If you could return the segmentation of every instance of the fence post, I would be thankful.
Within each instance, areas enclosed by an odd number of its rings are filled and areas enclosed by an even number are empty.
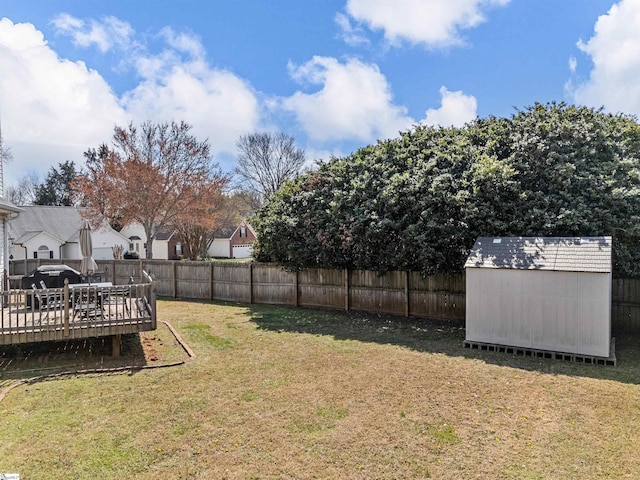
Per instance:
[[[294,273],[294,306],[298,307],[299,305],[298,290],[298,286],[299,282],[298,275],[299,273],[297,268]]]
[[[250,262],[249,265],[249,303],[253,305],[253,262]]]
[[[173,260],[173,280],[172,284],[173,290],[173,298],[177,298],[177,260]]]
[[[345,292],[344,290],[345,296],[345,311],[349,311],[350,306],[349,303],[349,272],[348,268],[344,268],[344,280]]]
[[[157,328],[157,300],[156,283],[152,279],[150,286],[150,296],[151,308],[152,326],[154,330]]]
[[[410,313],[410,286],[409,288],[410,273],[409,271],[405,271],[405,283],[404,287],[405,297],[405,317],[409,317]]]
[[[210,291],[209,300],[213,300],[214,296],[214,280],[215,282],[214,275],[214,262],[210,262],[210,274],[209,289]]]

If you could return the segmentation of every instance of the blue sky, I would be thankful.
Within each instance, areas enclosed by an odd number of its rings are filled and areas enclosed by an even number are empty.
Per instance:
[[[478,116],[507,116],[536,102],[561,101],[604,108],[608,111],[640,114],[640,0],[283,0],[245,1],[1,0],[0,5],[0,114],[3,136],[15,159],[4,168],[6,185],[33,171],[43,179],[50,167],[69,159],[82,166],[82,151],[110,141],[114,126],[132,122],[186,120],[200,139],[208,138],[217,160],[227,172],[233,168],[238,135],[259,131],[282,131],[294,136],[310,160],[345,155],[362,146],[392,137],[418,123],[457,127]]]

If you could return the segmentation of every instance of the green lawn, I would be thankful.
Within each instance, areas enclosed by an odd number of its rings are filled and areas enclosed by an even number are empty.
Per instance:
[[[263,306],[159,300],[159,320],[169,320],[197,356],[190,362],[161,321],[157,332],[127,339],[121,360],[107,357],[108,344],[57,345],[51,352],[28,348],[0,350],[0,391],[20,378],[56,372],[58,362],[66,369],[166,363],[187,359],[179,366],[114,373],[68,376],[43,379],[12,389],[0,404],[0,472],[21,473],[21,479],[252,479],[398,479],[421,478],[454,479],[557,479],[640,478],[640,353],[636,336],[617,336],[619,367],[595,366],[464,349],[462,325],[375,315]]]

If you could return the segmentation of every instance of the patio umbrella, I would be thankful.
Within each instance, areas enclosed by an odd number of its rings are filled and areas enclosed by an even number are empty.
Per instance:
[[[92,256],[93,252],[91,230],[89,222],[85,220],[79,232],[79,240],[82,257],[80,272],[83,276],[94,273],[98,268],[96,263]]]

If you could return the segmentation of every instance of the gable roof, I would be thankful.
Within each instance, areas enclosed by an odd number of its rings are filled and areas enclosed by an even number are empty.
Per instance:
[[[81,215],[81,210],[75,207],[65,206],[34,206],[22,206],[20,214],[16,218],[12,218],[9,223],[9,236],[15,239],[13,243],[20,243],[28,240],[41,232],[45,232],[61,241],[61,243],[71,243],[79,241],[78,233],[82,225],[83,219]],[[105,226],[105,228],[111,229],[111,227]]]
[[[465,264],[465,268],[496,268],[526,270],[565,271],[607,273],[611,273],[611,245],[612,241],[610,236],[599,236],[595,237],[481,237],[477,239],[471,251]]]
[[[236,232],[242,228],[242,227],[246,227],[252,234],[254,237],[256,236],[254,231],[250,224],[247,223],[243,221],[234,229],[230,237],[234,236]]]
[[[19,238],[14,239],[13,243],[17,245],[23,244],[41,235],[45,235],[53,239],[57,242],[61,244],[61,245],[65,243],[64,241],[56,236],[45,231],[36,231],[34,232],[27,232]]]
[[[164,229],[158,232],[157,232],[155,236],[155,240],[164,241],[170,240],[173,235],[175,234],[175,230],[173,230]]]
[[[238,224],[233,224],[225,225],[216,229],[212,233],[212,237],[220,239],[231,239],[235,233],[241,226],[245,226],[249,228],[255,237],[255,234],[251,226],[243,221]]]
[[[82,222],[79,210],[74,207],[42,206],[24,206],[20,215],[16,218],[11,220],[9,229],[11,238],[20,239],[29,233],[47,232],[57,238],[64,242],[71,238],[80,229]]]

